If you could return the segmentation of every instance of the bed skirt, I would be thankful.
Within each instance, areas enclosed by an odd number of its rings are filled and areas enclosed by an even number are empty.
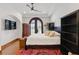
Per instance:
[[[26,49],[56,49],[60,48],[60,45],[26,45]]]

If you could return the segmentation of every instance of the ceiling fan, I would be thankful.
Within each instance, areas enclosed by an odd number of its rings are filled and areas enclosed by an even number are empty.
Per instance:
[[[34,4],[34,3],[29,4],[31,5],[27,4],[25,5],[31,9],[31,11],[33,11],[42,12],[40,11],[35,9]]]

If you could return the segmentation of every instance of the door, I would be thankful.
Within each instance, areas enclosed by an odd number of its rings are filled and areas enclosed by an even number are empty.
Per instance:
[[[23,23],[22,27],[23,25],[23,31],[22,36],[25,37],[30,35],[30,28],[29,24]]]

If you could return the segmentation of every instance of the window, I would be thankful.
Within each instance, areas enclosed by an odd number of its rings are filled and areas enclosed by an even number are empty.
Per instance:
[[[43,23],[41,19],[37,17],[35,17],[31,19],[29,23],[31,27],[31,34],[38,33],[43,33]]]

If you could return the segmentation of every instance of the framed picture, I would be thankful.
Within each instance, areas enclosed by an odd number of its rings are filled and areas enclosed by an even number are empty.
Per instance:
[[[54,23],[48,23],[48,29],[50,30],[54,30]]]
[[[5,20],[5,30],[11,30],[11,21],[6,19]]]
[[[10,21],[12,20],[5,19],[5,30],[9,30],[16,29],[16,21]]]
[[[15,21],[11,21],[11,29],[16,29],[16,22]]]

